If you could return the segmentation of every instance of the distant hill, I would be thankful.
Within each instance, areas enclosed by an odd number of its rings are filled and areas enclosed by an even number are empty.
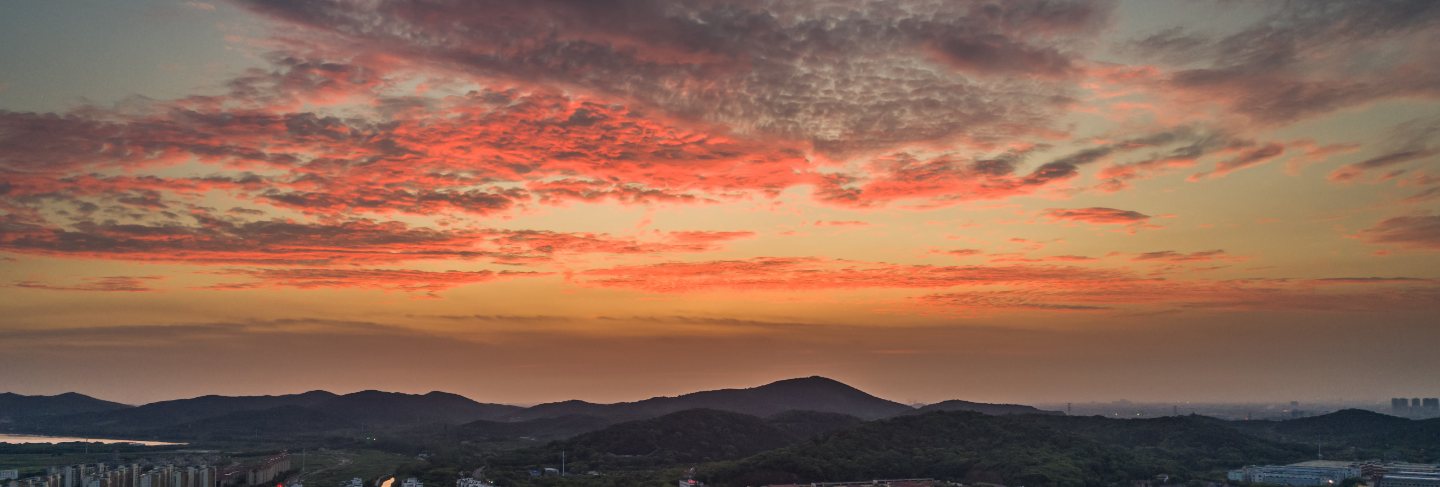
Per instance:
[[[340,430],[356,428],[358,424],[321,410],[293,405],[288,405],[269,409],[239,411],[186,423],[167,428],[174,434],[187,439],[221,441],[286,438],[302,435],[313,435]]]
[[[272,396],[203,396],[195,398],[157,402],[137,407],[41,417],[16,422],[15,427],[43,433],[106,435],[124,435],[137,437],[187,439],[241,436],[268,433],[273,438],[287,438],[299,434],[364,427],[385,428],[430,423],[457,424],[509,415],[523,408],[514,406],[479,403],[455,394],[435,392],[422,395],[369,391],[340,395],[321,390],[299,394]],[[242,423],[247,420],[259,422],[258,426],[247,429]],[[270,427],[293,422],[296,427]]]
[[[210,395],[187,399],[162,401],[125,409],[55,416],[26,425],[41,433],[84,434],[139,435],[149,437],[156,434],[178,438],[183,436],[171,434],[176,426],[206,419],[244,411],[256,411],[288,406],[311,407],[338,396],[322,391],[313,391],[308,393],[276,396],[243,396],[235,397]]]
[[[1358,409],[1347,409],[1324,415],[1280,421],[1239,421],[1227,423],[1233,428],[1252,435],[1283,441],[1299,442],[1321,448],[1322,452],[1329,451],[1329,455],[1362,458],[1395,458],[1424,462],[1440,462],[1440,419],[1414,420]]]
[[[851,428],[863,424],[864,420],[845,414],[814,411],[797,410],[780,413],[765,419],[768,423],[798,438],[805,438],[817,436],[834,431]]]
[[[826,481],[851,479],[924,477],[1017,485],[1097,485],[1120,484],[1168,473],[1179,480],[1220,476],[1211,457],[1244,457],[1231,467],[1251,463],[1280,463],[1306,459],[1310,453],[1305,445],[1285,444],[1248,436],[1211,421],[1180,418],[1157,422],[1033,415],[989,416],[973,412],[935,412],[872,422],[734,462],[712,464],[702,470],[702,478],[717,486]],[[1174,431],[1175,437],[1152,433]]]
[[[432,392],[422,395],[418,395],[368,390],[333,398],[315,406],[320,409],[351,421],[379,425],[402,424],[439,423],[459,424],[482,419],[494,419],[514,414],[524,409],[517,406],[480,403],[455,394],[440,392]]]
[[[792,410],[806,410],[838,413],[865,419],[878,419],[913,411],[912,407],[876,397],[837,381],[822,376],[784,380],[748,389],[727,389],[697,392],[674,397],[658,397],[635,402],[600,404],[577,401],[541,404],[517,413],[509,419],[522,420],[569,415],[583,415],[625,420],[650,418],[689,409],[710,409],[766,417]]]
[[[1065,415],[1059,411],[1042,410],[1028,405],[980,403],[960,400],[949,400],[924,406],[918,409],[917,413],[925,413],[939,411],[971,411],[989,415],[1039,414],[1048,415]]]
[[[49,396],[41,395],[24,395],[6,392],[0,394],[0,423],[18,419],[126,409],[132,406],[98,399],[81,394],[72,392]]]
[[[453,429],[454,435],[460,439],[477,440],[498,440],[515,439],[552,440],[569,438],[581,434],[601,429],[615,422],[601,417],[578,415],[567,415],[565,416],[541,418],[526,421],[508,422],[481,420],[461,425]]]

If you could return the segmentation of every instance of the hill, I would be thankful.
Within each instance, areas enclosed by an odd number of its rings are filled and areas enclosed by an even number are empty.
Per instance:
[[[837,381],[820,376],[779,381],[753,388],[704,391],[672,397],[658,397],[635,402],[600,404],[577,401],[541,404],[515,414],[510,420],[522,420],[569,415],[583,415],[608,418],[619,421],[650,418],[690,409],[710,409],[766,417],[792,410],[806,410],[844,414],[863,419],[878,419],[913,411],[911,407],[876,397]]]
[[[505,422],[481,420],[461,425],[452,431],[459,438],[471,440],[495,440],[518,439],[547,440],[565,439],[581,434],[601,429],[612,424],[610,420],[593,416],[579,415],[568,415],[513,422]]]
[[[520,450],[501,455],[492,461],[501,468],[522,469],[558,464],[562,451],[575,471],[586,470],[611,471],[617,469],[660,467],[747,457],[761,452],[786,446],[803,438],[759,417],[726,411],[696,409],[673,413],[659,417],[622,423],[536,448]]]
[[[1059,411],[1042,410],[1028,405],[980,403],[960,400],[949,400],[924,406],[918,409],[917,413],[925,413],[939,411],[971,411],[989,415],[1037,414],[1050,415],[1065,415]]]
[[[1347,409],[1324,415],[1280,421],[1240,421],[1229,424],[1237,430],[1253,435],[1277,440],[1305,443],[1329,452],[1327,456],[1341,458],[1387,458],[1423,462],[1440,461],[1440,419],[1414,420],[1358,409]]]
[[[339,430],[356,429],[357,424],[320,410],[291,405],[268,409],[239,411],[182,424],[168,428],[170,435],[192,440],[226,441],[243,440],[261,440],[277,438],[294,438],[299,436],[318,435]]]
[[[380,426],[400,424],[444,423],[456,424],[485,419],[493,419],[513,414],[524,409],[517,406],[480,403],[455,394],[440,392],[432,392],[422,395],[367,390],[333,398],[315,406],[319,409],[354,422]]]
[[[817,436],[834,431],[851,428],[864,423],[864,421],[853,416],[837,413],[798,410],[784,412],[767,418],[768,423],[798,438],[805,438]]]
[[[138,438],[196,439],[201,438],[264,437],[272,439],[292,438],[297,435],[362,428],[394,428],[429,423],[457,424],[508,415],[523,409],[515,406],[478,403],[458,395],[436,392],[420,395],[371,391],[340,395],[321,390],[299,394],[272,396],[209,396],[158,402],[136,407],[33,418],[16,422],[15,427],[42,433],[103,435],[121,435]],[[244,421],[256,422],[252,427],[245,426]]]
[[[82,413],[118,410],[130,408],[132,406],[103,400],[72,392],[49,396],[41,395],[24,395],[6,392],[0,394],[0,423],[19,419]]]
[[[973,412],[936,412],[873,422],[735,462],[709,465],[701,476],[715,485],[750,485],[854,479],[923,477],[1016,485],[1108,485],[1166,474],[1179,478],[1214,478],[1221,467],[1206,459],[1244,456],[1244,460],[1226,468],[1251,463],[1283,463],[1307,458],[1311,453],[1305,445],[1285,444],[1248,436],[1206,419],[1173,419],[1165,421],[1146,421],[1030,415],[1020,416],[989,416]]]

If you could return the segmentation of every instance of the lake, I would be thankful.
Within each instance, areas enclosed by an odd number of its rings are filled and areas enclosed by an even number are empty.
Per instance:
[[[181,445],[185,443],[177,443],[153,441],[117,439],[105,439],[70,437],[0,433],[0,443],[23,444],[48,443],[83,442],[114,444],[134,444],[148,446],[165,446]]]

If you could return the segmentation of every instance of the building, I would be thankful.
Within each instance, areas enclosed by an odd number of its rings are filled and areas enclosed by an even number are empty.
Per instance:
[[[457,480],[456,487],[495,487],[494,484],[489,483],[479,479],[466,477],[467,478],[461,478]]]
[[[244,476],[246,486],[256,486],[264,484],[270,484],[283,473],[291,470],[291,460],[288,454],[283,453],[276,456],[267,458],[256,465],[252,466],[245,471]],[[168,487],[181,487],[179,486],[165,486]]]
[[[1364,475],[1364,463],[1316,460],[1281,466],[1248,466],[1244,468],[1230,471],[1227,475],[1227,480],[1249,483],[1295,486],[1323,486],[1339,484],[1347,479],[1360,478]]]
[[[18,470],[12,469],[8,470],[0,470],[0,480],[14,480],[18,479]]]
[[[402,483],[402,487],[423,487],[423,483],[416,478],[412,477],[408,478]]]
[[[1385,464],[1375,483],[1375,487],[1440,487],[1440,465],[1403,463],[1391,463]]]

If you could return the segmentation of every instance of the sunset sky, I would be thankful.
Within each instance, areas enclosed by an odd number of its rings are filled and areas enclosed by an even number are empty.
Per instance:
[[[208,394],[274,394],[312,390],[450,391],[488,402],[618,401],[821,374],[897,401],[1281,400],[1380,399],[1440,394],[1440,9],[1436,1],[1163,2],[959,1],[780,1],[19,0],[0,3],[0,391],[48,394],[75,391],[131,403]]]

